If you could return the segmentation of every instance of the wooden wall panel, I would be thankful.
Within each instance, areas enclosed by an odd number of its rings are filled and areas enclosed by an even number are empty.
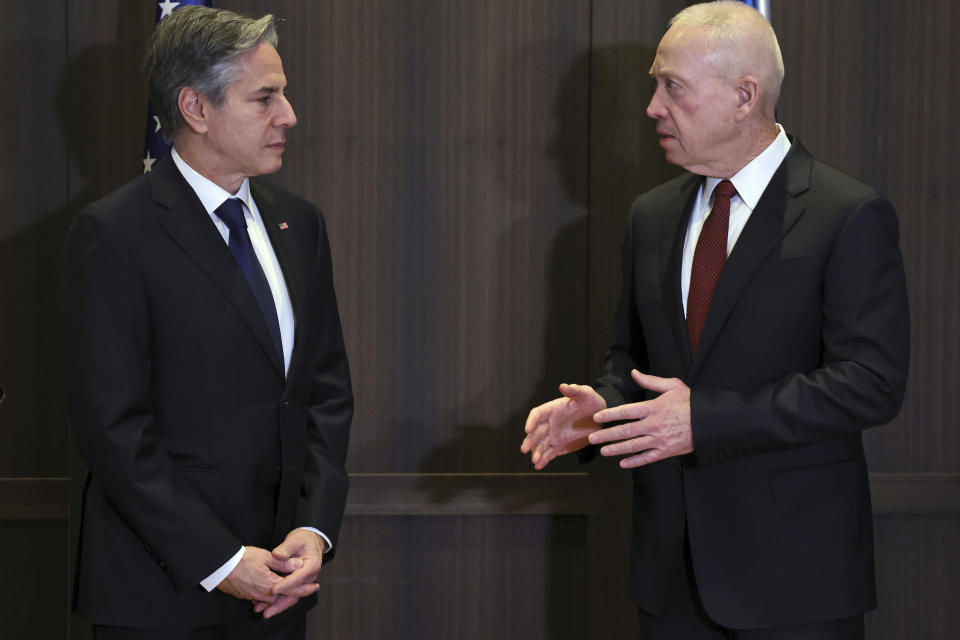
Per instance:
[[[925,0],[913,3],[877,2],[866,0],[843,2],[784,0],[774,3],[774,25],[778,30],[787,73],[778,115],[788,129],[797,132],[812,152],[831,164],[866,181],[890,197],[901,215],[901,240],[907,273],[913,330],[912,359],[907,397],[901,415],[893,424],[867,434],[868,453],[874,471],[960,472],[960,394],[960,342],[955,331],[960,322],[957,282],[960,278],[960,221],[953,211],[960,196],[960,148],[955,144],[960,134],[953,111],[960,98],[960,43],[960,10],[950,0]]]
[[[274,2],[270,9],[284,18],[280,46],[300,123],[293,132],[281,181],[321,205],[330,221],[337,285],[358,400],[350,457],[353,472],[509,472],[529,469],[518,449],[527,408],[554,395],[557,382],[585,377],[587,237],[584,232],[585,207],[566,197],[555,153],[578,164],[571,180],[584,184],[587,170],[587,68],[581,69],[569,142],[560,150],[552,149],[558,94],[570,62],[589,45],[589,5],[585,2],[424,0],[403,3],[347,0],[321,3]]]
[[[613,318],[620,291],[621,269],[621,249],[630,205],[637,196],[679,174],[681,169],[667,163],[657,141],[654,122],[644,113],[652,95],[653,84],[648,72],[654,58],[657,46],[670,18],[687,4],[681,0],[657,2],[636,2],[632,0],[594,0],[593,5],[592,38],[590,51],[581,57],[591,70],[590,103],[590,175],[589,192],[590,214],[590,280],[589,360],[591,376],[595,376],[613,337]]]
[[[56,320],[58,293],[57,267],[60,249],[54,239],[63,227],[67,164],[57,101],[59,87],[63,81],[65,51],[63,7],[53,3],[20,3],[4,8],[4,18],[0,22],[0,48],[9,95],[0,104],[0,207],[0,273],[2,277],[0,311],[0,385],[6,397],[0,405],[0,476],[62,475],[65,471],[66,453],[62,404],[56,401],[62,389],[57,377]]]
[[[0,637],[14,639],[54,639],[65,638],[67,633],[66,607],[68,590],[67,551],[64,541],[65,521],[32,521],[6,522],[0,521]]]
[[[500,517],[412,516],[408,517],[362,517],[350,519],[342,534],[350,541],[322,575],[319,605],[311,612],[309,637],[342,639],[395,638],[485,640],[491,638],[548,638],[552,640],[589,637],[586,608],[582,605],[586,570],[586,522],[574,516],[520,516]]]
[[[900,640],[925,639],[948,640],[960,637],[960,611],[957,607],[957,595],[960,591],[960,516],[954,515],[901,517],[883,516],[876,519],[876,540],[879,559],[877,576],[878,586],[878,609],[867,616],[867,637],[871,640]]]

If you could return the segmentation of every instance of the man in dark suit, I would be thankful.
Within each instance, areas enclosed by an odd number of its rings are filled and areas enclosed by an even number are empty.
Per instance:
[[[615,339],[597,386],[561,385],[562,397],[531,410],[522,447],[539,470],[559,455],[583,448],[581,455],[625,456],[619,466],[634,469],[634,535],[631,559],[631,587],[645,638],[863,638],[863,613],[875,606],[871,505],[861,431],[894,418],[904,395],[909,353],[909,323],[896,211],[878,192],[815,160],[775,122],[775,109],[784,70],[773,30],[757,12],[738,1],[696,4],[679,13],[660,42],[650,73],[657,85],[646,113],[654,119],[667,159],[690,172],[639,197],[631,209],[624,249],[622,294],[616,316]]]
[[[66,245],[65,296],[67,342],[73,374],[72,425],[78,447],[90,470],[85,496],[75,595],[97,638],[304,638],[305,611],[315,602],[319,569],[334,553],[347,493],[345,462],[353,400],[332,277],[330,252],[324,220],[315,207],[290,193],[250,177],[280,170],[287,129],[297,122],[287,98],[273,17],[248,18],[226,11],[191,6],[176,11],[159,25],[146,56],[151,99],[173,151],[148,173],[86,208],[74,221]]]

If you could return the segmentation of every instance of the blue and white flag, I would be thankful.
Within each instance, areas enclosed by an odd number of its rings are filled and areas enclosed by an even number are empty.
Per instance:
[[[744,3],[760,12],[769,22],[770,20],[770,0],[743,0]]]
[[[160,122],[152,106],[148,102],[148,112],[145,137],[145,151],[143,161],[143,172],[147,173],[151,170],[154,163],[170,151],[170,146],[163,138]],[[158,23],[168,16],[175,10],[183,6],[192,5],[198,5],[213,7],[213,0],[185,0],[179,1],[157,0],[156,21]]]

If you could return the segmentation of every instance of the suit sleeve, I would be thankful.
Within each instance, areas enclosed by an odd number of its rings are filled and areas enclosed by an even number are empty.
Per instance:
[[[700,464],[810,444],[857,433],[866,428],[889,422],[897,415],[904,395],[909,358],[909,318],[903,263],[900,251],[897,213],[887,200],[875,196],[858,204],[842,225],[826,262],[822,285],[821,366],[812,371],[793,374],[748,392],[713,389],[694,389],[690,397],[696,458]]]
[[[316,249],[315,269],[313,276],[321,296],[318,357],[312,374],[308,398],[307,451],[305,466],[305,479],[298,504],[297,526],[315,527],[328,536],[334,546],[325,554],[328,561],[333,557],[344,512],[349,481],[346,469],[346,458],[354,403],[349,370],[334,286],[330,248],[323,217],[317,212],[319,222]]]
[[[604,365],[600,376],[593,386],[606,403],[607,408],[643,400],[643,390],[634,383],[630,374],[633,368],[648,372],[646,345],[642,327],[636,312],[634,276],[635,247],[633,237],[634,212],[630,214],[622,251],[622,278],[621,293],[616,310],[614,341],[604,358]],[[588,462],[597,456],[600,446],[590,445],[578,452],[578,460],[582,463]],[[631,211],[636,212],[636,204]]]
[[[596,390],[604,399],[609,407],[643,400],[643,390],[636,385],[631,376],[631,370],[635,368],[645,372],[649,370],[644,333],[636,311],[634,272],[635,251],[633,226],[635,212],[630,215],[622,252],[622,286],[615,317],[615,331],[614,342],[604,357],[604,368],[595,385]]]
[[[140,540],[178,591],[192,588],[231,557],[242,543],[232,534],[189,485],[179,477],[158,436],[151,390],[151,319],[149,294],[141,280],[133,251],[109,225],[101,221],[91,209],[79,214],[69,232],[65,249],[64,282],[65,337],[71,381],[71,426],[79,450],[109,503]]]

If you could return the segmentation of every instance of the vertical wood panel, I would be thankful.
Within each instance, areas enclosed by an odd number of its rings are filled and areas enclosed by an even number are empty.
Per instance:
[[[349,520],[342,533],[350,542],[323,573],[318,605],[311,613],[308,637],[344,640],[375,638],[413,638],[426,640],[512,638],[560,640],[591,637],[582,592],[585,581],[585,520],[572,516],[444,517],[415,516],[411,517],[360,517]]]
[[[591,374],[596,375],[603,354],[611,345],[614,310],[619,296],[621,275],[621,249],[630,205],[637,196],[679,174],[681,169],[668,164],[657,142],[654,122],[644,114],[652,94],[653,84],[648,75],[660,38],[665,31],[670,17],[686,5],[682,0],[649,3],[630,0],[595,0],[593,4],[592,45],[588,58],[591,72],[590,225],[590,304],[589,341]]]
[[[56,318],[58,294],[57,268],[60,248],[55,241],[63,227],[67,166],[56,100],[63,72],[65,55],[63,6],[56,3],[17,3],[5,8],[0,25],[0,45],[8,94],[0,104],[0,189],[0,273],[2,277],[0,311],[0,385],[7,395],[0,407],[0,476],[62,475],[65,470],[66,453],[62,402],[58,402],[62,389],[57,377]]]
[[[879,559],[877,576],[878,586],[878,609],[867,616],[867,637],[873,640],[903,640],[914,639],[949,640],[960,637],[960,612],[957,607],[957,595],[960,591],[960,518],[956,514],[947,516],[915,516],[911,517],[883,516],[877,518],[876,542]]]
[[[901,415],[893,424],[867,433],[868,454],[874,471],[957,472],[960,468],[960,396],[955,392],[960,382],[960,347],[955,328],[960,325],[960,298],[955,294],[960,276],[960,222],[954,210],[960,198],[960,132],[952,110],[960,99],[960,44],[960,9],[950,0],[926,0],[910,3],[852,0],[848,2],[786,0],[775,3],[774,14],[787,71],[778,117],[787,128],[798,133],[813,154],[885,192],[898,208],[912,319],[912,361],[907,395]]]
[[[64,224],[67,187],[67,164],[57,101],[66,56],[63,2],[7,3],[0,21],[0,49],[7,95],[0,105],[0,257],[0,384],[6,396],[0,407],[0,476],[39,477],[66,473],[66,440],[57,364],[56,333],[58,288],[57,267]],[[65,521],[0,521],[0,635],[13,638],[59,638],[64,636],[67,577]]]
[[[146,82],[141,70],[146,41],[155,27],[155,3],[108,0],[93,3],[80,0],[66,0],[68,49],[67,66],[62,80],[58,101],[64,123],[69,161],[69,196],[65,218],[67,224],[80,209],[142,173],[143,142],[146,117]],[[73,575],[73,562],[79,530],[80,494],[87,469],[70,441],[69,446],[69,473],[71,480],[71,514],[67,535],[70,559],[66,566],[68,577]],[[90,637],[90,623],[78,616],[69,616],[70,638],[81,640]],[[62,237],[49,238],[58,251],[64,242]]]
[[[301,124],[292,133],[282,182],[324,208],[331,227],[337,285],[358,400],[350,454],[351,470],[366,472],[523,471],[529,467],[517,450],[526,408],[551,396],[558,381],[584,377],[586,237],[580,232],[585,209],[566,198],[550,147],[558,88],[571,59],[587,47],[589,15],[587,2],[424,0],[401,3],[347,0],[323,3],[276,2],[271,9],[285,20],[280,46]],[[562,152],[580,160],[574,181],[586,181],[586,75],[583,69],[574,139]]]
[[[67,552],[64,542],[65,523],[61,521],[24,521],[20,522],[0,522],[0,610],[0,637],[14,639],[54,639],[66,637],[67,629],[66,605],[68,588],[67,573]]]

